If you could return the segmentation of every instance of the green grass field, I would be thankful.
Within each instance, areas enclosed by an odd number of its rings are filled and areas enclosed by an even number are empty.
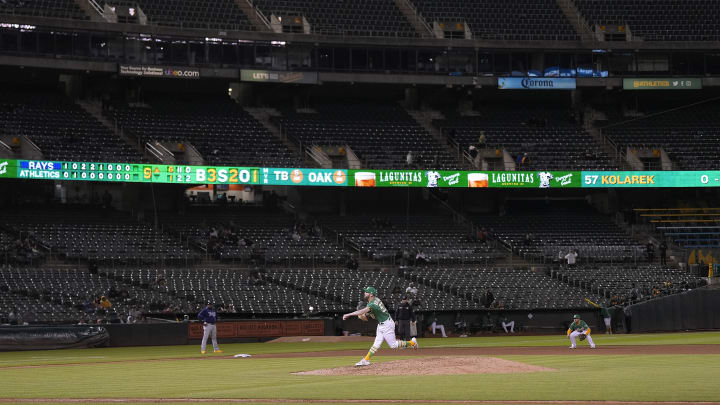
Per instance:
[[[520,374],[489,374],[433,376],[297,376],[293,372],[352,365],[359,358],[344,356],[240,359],[218,358],[214,355],[200,356],[198,345],[181,346],[86,349],[0,353],[0,402],[13,399],[142,398],[177,398],[325,400],[407,400],[418,404],[425,400],[452,400],[527,401],[532,400],[625,401],[720,401],[720,354],[682,355],[676,354],[614,355],[574,353],[566,355],[511,355],[493,356],[524,363],[552,368],[557,371]],[[550,336],[505,336],[458,339],[421,339],[420,356],[424,348],[437,347],[446,348],[522,346],[528,347],[567,346],[566,338]],[[639,335],[596,335],[597,346],[720,344],[720,333],[678,333]],[[223,344],[224,355],[310,352],[369,348],[369,343],[309,343]],[[375,362],[402,359],[403,351],[395,351],[399,356],[377,356]],[[380,351],[386,354],[391,351],[385,347]]]

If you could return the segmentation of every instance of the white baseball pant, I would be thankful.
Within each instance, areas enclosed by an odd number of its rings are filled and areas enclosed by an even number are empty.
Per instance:
[[[611,326],[611,318],[609,317],[605,318],[603,318],[605,324],[606,330],[610,330]]]
[[[214,351],[219,350],[217,339],[217,333],[215,324],[204,324],[203,329],[204,329],[203,338],[201,344],[201,351],[205,351],[208,337],[211,337]]]
[[[575,348],[576,346],[575,338],[582,334],[584,334],[584,332],[578,331],[577,330],[570,333],[569,338],[571,342],[571,348]],[[586,338],[591,347],[594,349],[595,345],[589,333]]]
[[[433,322],[431,325],[433,335],[436,334],[436,329],[439,329],[443,338],[447,337],[445,330],[444,325]]]
[[[514,333],[514,326],[515,322],[513,321],[509,321],[511,322],[502,322],[501,324],[506,334],[508,331],[507,327],[510,327],[510,333]]]
[[[393,319],[389,319],[382,323],[378,323],[376,330],[376,337],[372,347],[379,349],[384,339],[390,347],[394,349],[398,347],[398,345],[395,334],[395,325]]]

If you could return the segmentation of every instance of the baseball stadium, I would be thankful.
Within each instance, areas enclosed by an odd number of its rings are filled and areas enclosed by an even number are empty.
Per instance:
[[[0,0],[0,403],[511,404],[720,404],[720,150],[720,0]]]

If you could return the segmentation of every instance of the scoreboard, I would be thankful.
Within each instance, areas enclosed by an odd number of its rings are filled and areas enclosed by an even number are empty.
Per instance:
[[[429,187],[452,188],[609,188],[720,187],[720,171],[495,171],[425,170],[377,170],[369,169],[355,170],[308,168],[283,168],[220,166],[164,165],[143,163],[74,162],[0,159],[0,178],[6,178],[69,181],[88,181],[149,183],[255,185],[324,186],[359,187]]]
[[[260,168],[175,165],[167,165],[128,163],[74,162],[35,161],[21,160],[9,160],[0,170],[7,177],[26,179],[70,180],[91,181],[176,183],[193,184],[259,184]]]

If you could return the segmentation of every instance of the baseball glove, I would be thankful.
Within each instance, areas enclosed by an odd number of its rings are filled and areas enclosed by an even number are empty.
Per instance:
[[[584,341],[585,340],[587,336],[585,334],[581,334],[579,337],[580,341]]]

